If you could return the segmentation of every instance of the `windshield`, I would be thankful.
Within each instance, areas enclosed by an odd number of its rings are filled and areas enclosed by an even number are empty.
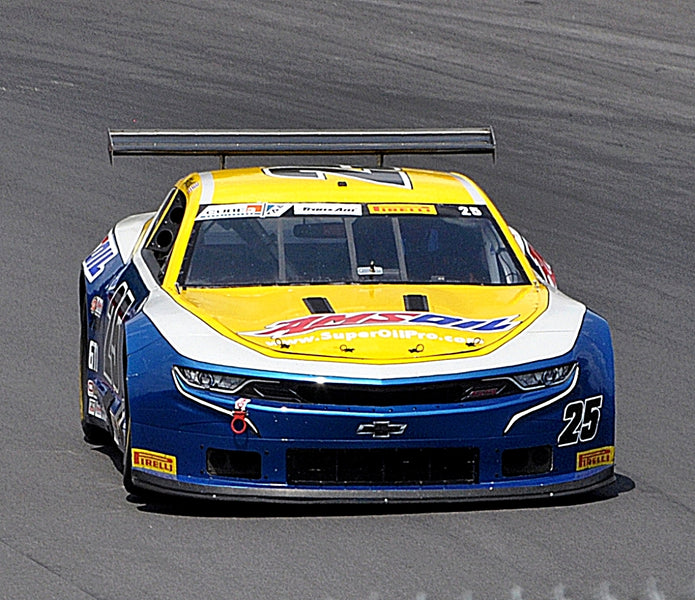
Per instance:
[[[529,283],[486,208],[481,206],[423,205],[300,204],[288,205],[257,204],[204,207],[196,220],[179,279],[183,287],[224,287],[288,284],[364,283],[433,283],[487,285],[503,285]]]

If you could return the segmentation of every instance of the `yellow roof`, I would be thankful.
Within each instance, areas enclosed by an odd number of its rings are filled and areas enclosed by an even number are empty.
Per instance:
[[[331,172],[329,167],[307,167],[298,167],[308,172],[307,176],[272,176],[259,167],[213,171],[206,175],[214,181],[214,193],[206,200],[213,204],[255,203],[260,202],[285,203],[309,203],[313,202],[348,203],[392,202],[439,204],[479,204],[488,203],[485,194],[468,178],[459,174],[413,169],[387,170],[405,175],[403,185],[377,182],[363,176],[380,170],[343,168],[340,172]],[[192,201],[200,201],[201,185],[201,174],[194,174],[181,180],[181,187],[188,192]],[[312,176],[311,172],[321,174]],[[269,168],[270,172],[277,168]]]

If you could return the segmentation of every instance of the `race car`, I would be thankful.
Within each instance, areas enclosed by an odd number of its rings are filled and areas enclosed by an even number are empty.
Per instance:
[[[123,454],[123,479],[127,491],[144,497],[153,492],[183,497],[286,502],[434,502],[547,497],[591,491],[614,481],[614,366],[611,336],[605,319],[558,291],[553,270],[521,234],[510,228],[485,193],[463,173],[383,166],[385,155],[494,153],[496,143],[491,127],[437,131],[270,132],[198,131],[109,131],[109,152],[113,155],[207,155],[220,157],[220,169],[189,174],[179,180],[156,211],[132,216],[117,223],[83,262],[79,280],[81,335],[81,425],[88,443],[113,443]],[[297,158],[282,166],[225,168],[228,156],[283,155],[317,162],[302,166]],[[376,166],[347,166],[314,157],[378,158]]]

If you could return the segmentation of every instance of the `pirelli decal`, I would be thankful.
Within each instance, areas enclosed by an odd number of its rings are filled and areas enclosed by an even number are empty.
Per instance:
[[[608,446],[577,453],[576,458],[576,470],[578,471],[613,464],[614,462],[614,446]]]
[[[391,203],[389,204],[369,204],[368,209],[370,214],[421,214],[436,215],[438,211],[434,205],[426,204],[403,204]]]
[[[165,474],[174,477],[177,473],[176,457],[147,450],[132,448],[132,467]]]

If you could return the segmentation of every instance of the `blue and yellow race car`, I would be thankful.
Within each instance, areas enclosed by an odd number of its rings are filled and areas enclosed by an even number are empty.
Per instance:
[[[423,502],[541,497],[590,491],[614,481],[614,364],[609,326],[600,316],[558,291],[552,269],[521,235],[510,228],[484,192],[463,174],[383,166],[384,155],[420,153],[495,153],[495,140],[491,128],[444,131],[364,132],[109,132],[110,155],[180,154],[220,156],[221,169],[190,174],[176,183],[157,212],[135,215],[118,223],[83,262],[80,277],[81,360],[81,423],[87,442],[113,441],[123,453],[123,477],[127,491],[237,500],[299,502]],[[296,165],[225,169],[225,158],[233,155],[378,156],[378,167]]]

